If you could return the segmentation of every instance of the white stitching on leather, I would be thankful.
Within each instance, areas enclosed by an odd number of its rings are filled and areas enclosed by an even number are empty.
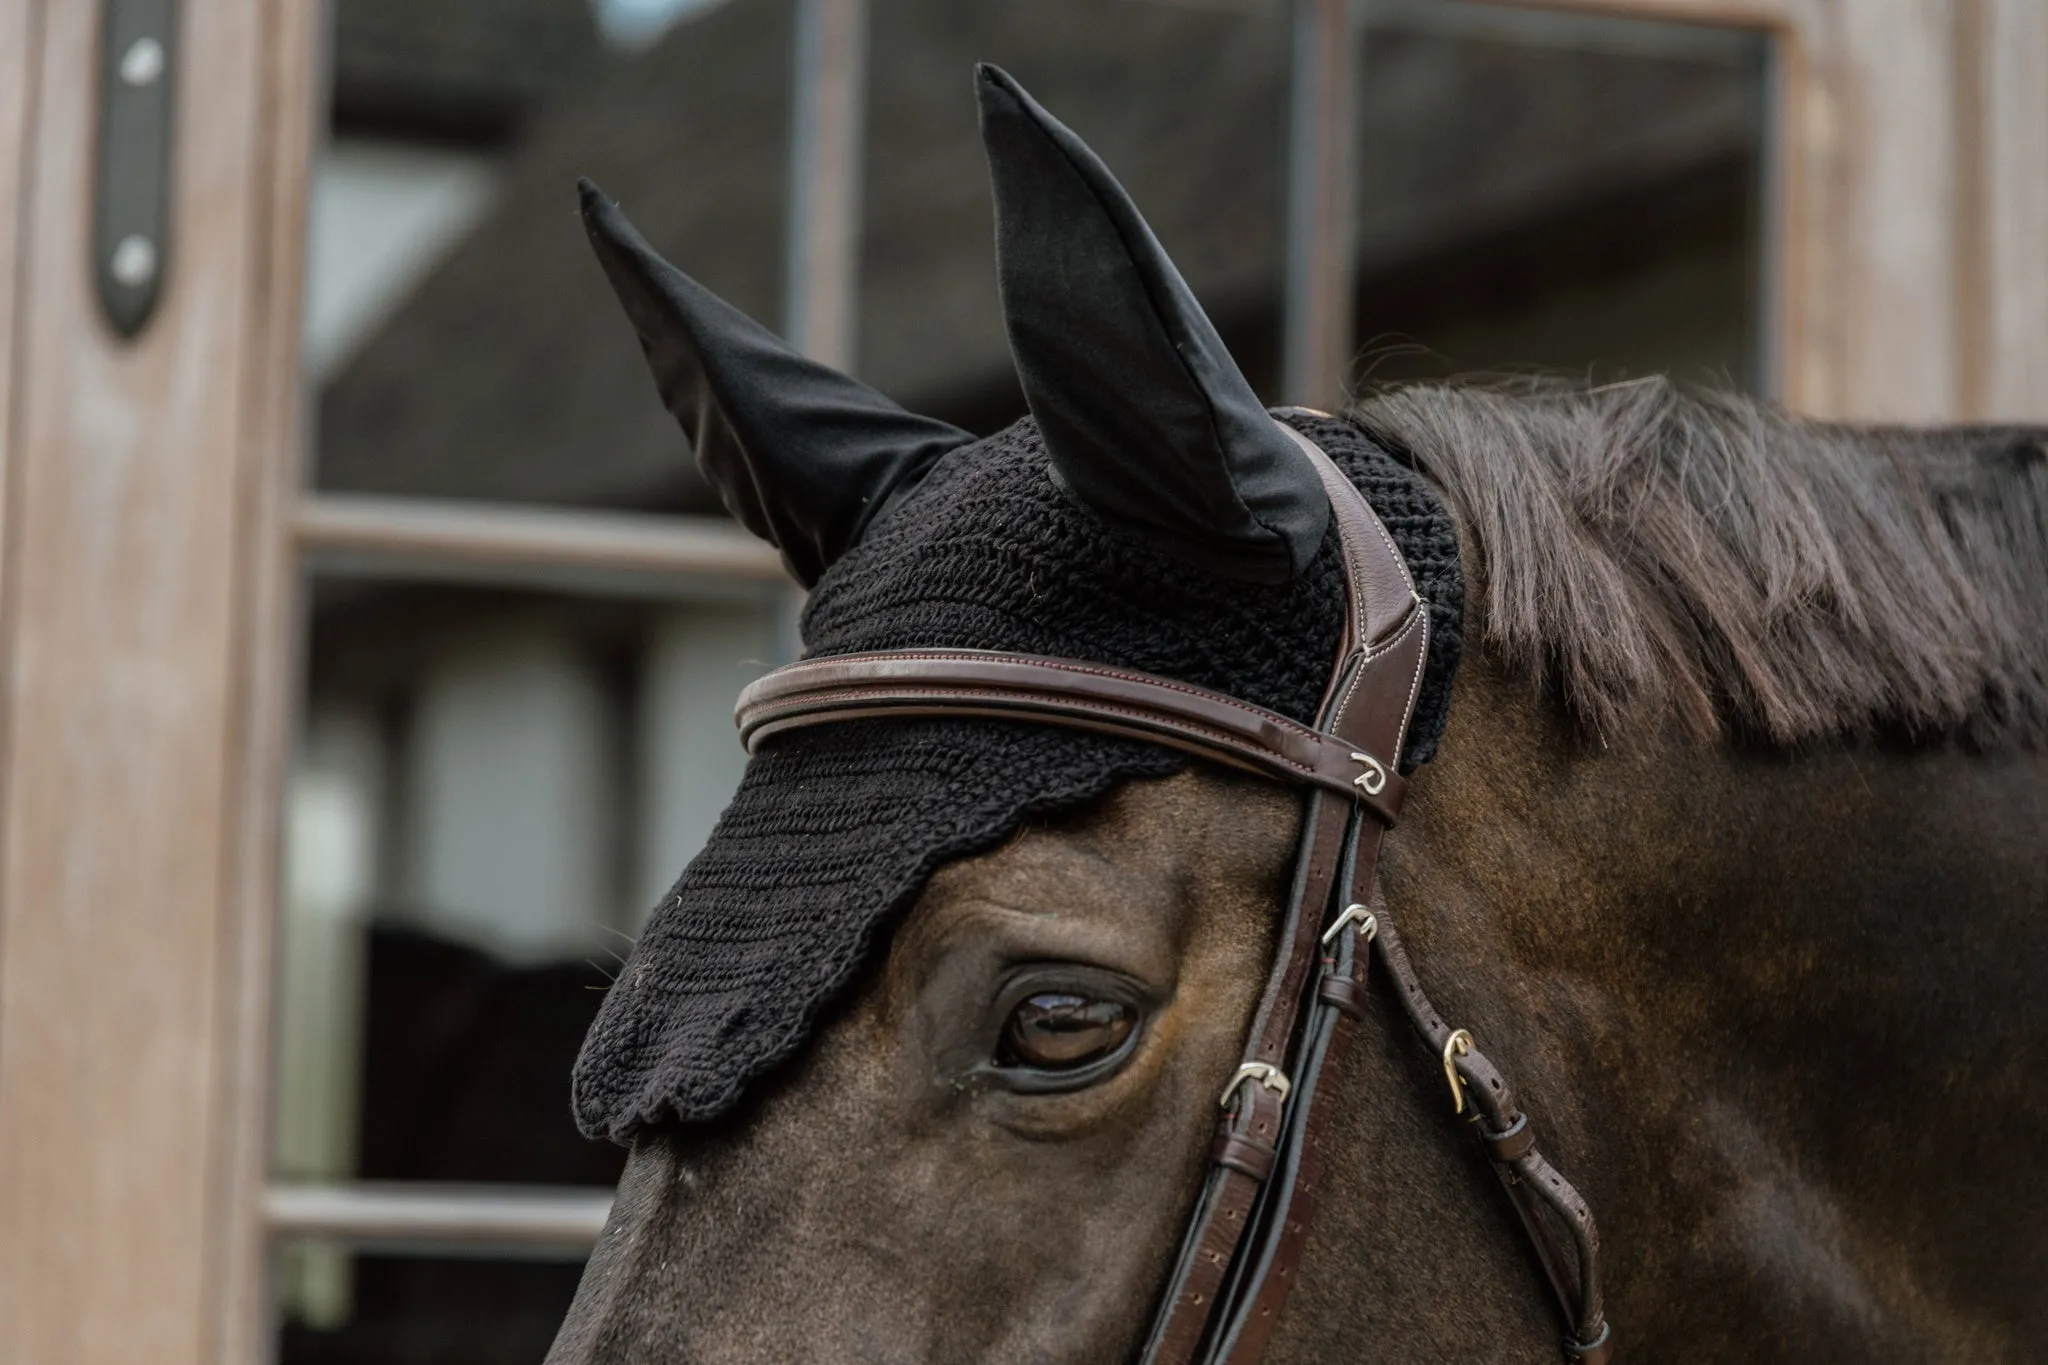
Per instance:
[[[948,702],[983,702],[999,706],[1005,715],[1055,723],[1062,711],[1126,717],[1151,724],[1137,728],[1209,739],[1215,748],[1233,753],[1249,754],[1317,780],[1338,781],[1311,764],[1305,764],[1229,730],[1188,718],[1137,709],[1091,698],[1065,698],[1058,709],[1034,708],[1005,691],[989,691],[962,684],[905,682],[905,690],[918,686],[923,695],[906,697],[899,690],[846,687],[819,689],[800,700],[815,703],[815,708],[776,716],[774,702],[763,708],[769,715],[753,717],[752,731],[770,725],[829,721],[840,707],[867,702],[914,707],[920,705],[940,706]],[[1343,743],[1315,732],[1306,732],[1321,747]]]
[[[1216,703],[1228,709],[1270,723],[1308,740],[1322,737],[1322,733],[1278,713],[1208,689],[1148,674],[1037,656],[983,654],[972,651],[886,651],[832,656],[803,661],[764,676],[763,681],[826,671],[833,667],[877,661],[903,661],[945,663],[960,662],[1002,670],[1039,668],[1149,686]],[[860,683],[804,684],[791,691],[816,690],[822,686],[838,687],[872,685]],[[894,681],[908,687],[921,680],[907,678]],[[974,685],[941,681],[942,686],[970,686]],[[754,705],[774,705],[773,701]]]
[[[1405,749],[1405,741],[1419,694],[1419,686],[1428,662],[1430,643],[1430,624],[1427,608],[1418,598],[1415,614],[1422,626],[1422,638],[1416,656],[1416,663],[1406,703],[1396,738],[1394,759],[1397,765]]]
[[[1344,719],[1371,662],[1396,650],[1415,628],[1418,622],[1422,622],[1426,631],[1427,612],[1418,605],[1410,614],[1408,622],[1381,648],[1364,656],[1332,718],[1331,732],[1342,733]],[[1412,708],[1415,687],[1419,685],[1420,671],[1420,660],[1426,658],[1426,639],[1425,648],[1419,655],[1416,679],[1411,685],[1410,704]],[[1392,757],[1392,763],[1397,765],[1400,757],[1398,750]]]
[[[1366,512],[1365,520],[1377,533],[1388,551],[1411,595],[1419,600],[1419,594],[1408,565],[1371,503],[1329,455],[1305,435],[1282,422],[1281,428],[1317,457],[1357,499]],[[1363,646],[1366,625],[1364,603],[1353,603],[1355,621],[1354,632]],[[1358,561],[1348,553],[1350,547],[1346,544],[1347,558],[1352,561],[1348,567],[1354,571],[1360,568]],[[1355,581],[1364,578],[1361,572],[1353,572],[1348,576]],[[1340,522],[1340,544],[1342,539]]]

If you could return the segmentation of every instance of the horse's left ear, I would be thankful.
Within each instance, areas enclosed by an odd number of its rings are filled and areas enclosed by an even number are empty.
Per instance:
[[[985,63],[976,69],[982,133],[991,169],[996,210],[999,283],[1011,348],[1027,401],[1043,434],[1055,475],[1083,505],[1188,563],[1238,579],[1279,584],[1301,572],[1321,544],[1331,512],[1315,467],[1261,405],[1195,298],[1122,188],[1094,153],[1002,71]]]
[[[692,439],[699,468],[734,516],[750,531],[778,546],[791,573],[807,588],[900,496],[916,485],[941,455],[975,438],[954,426],[909,412],[872,388],[795,352],[776,336],[660,257],[595,185],[585,179],[579,185],[584,223],[599,261],[635,328],[664,402]]]

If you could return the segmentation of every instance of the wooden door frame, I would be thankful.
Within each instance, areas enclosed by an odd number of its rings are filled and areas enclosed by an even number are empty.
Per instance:
[[[268,1348],[261,1218],[278,804],[292,675],[290,510],[299,420],[297,349],[319,7],[313,0],[184,0],[174,50],[173,193],[162,306],[138,338],[123,342],[101,320],[88,257],[97,87],[101,7],[95,0],[20,0],[0,12],[0,204],[0,489],[0,943],[0,1360],[96,1365],[146,1358],[178,1365],[262,1359]]]

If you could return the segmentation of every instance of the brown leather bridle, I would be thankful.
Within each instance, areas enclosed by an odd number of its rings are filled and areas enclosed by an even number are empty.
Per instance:
[[[1457,1110],[1471,1119],[1545,1272],[1565,1321],[1565,1355],[1583,1363],[1613,1359],[1612,1333],[1603,1315],[1595,1222],[1583,1199],[1538,1152],[1532,1128],[1506,1081],[1462,1029],[1453,1029],[1429,1003],[1389,918],[1375,877],[1381,840],[1399,812],[1404,785],[1397,768],[1428,655],[1429,621],[1404,559],[1369,503],[1318,447],[1283,425],[1314,462],[1330,498],[1341,545],[1348,603],[1338,658],[1313,728],[1198,686],[1088,662],[973,650],[902,650],[821,658],[778,669],[747,688],[738,702],[737,721],[748,748],[781,731],[864,716],[969,715],[1036,721],[1146,739],[1311,789],[1310,802],[1274,966],[1260,998],[1240,1065],[1221,1093],[1222,1114],[1196,1206],[1142,1355],[1144,1365],[1249,1364],[1262,1356],[1297,1271],[1313,1212],[1336,1085],[1365,996],[1375,944],[1410,1021],[1441,1059]]]

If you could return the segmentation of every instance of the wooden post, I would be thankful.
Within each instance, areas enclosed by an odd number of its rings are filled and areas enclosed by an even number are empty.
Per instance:
[[[289,677],[285,487],[292,471],[298,299],[315,6],[274,0],[184,0],[178,41],[171,262],[161,309],[133,343],[117,339],[99,315],[88,257],[101,6],[93,0],[46,0],[0,7],[0,161],[14,298],[0,297],[14,387],[5,397],[5,497],[0,802],[0,1359],[43,1365],[202,1364],[261,1352],[261,1196],[275,815]]]
[[[1790,231],[1796,252],[1790,281],[1799,315],[1787,395],[1793,406],[1816,414],[1858,419],[1953,420],[1962,410],[1956,325],[1960,193],[1955,156],[1957,143],[1956,16],[1949,0],[1808,0],[1798,6],[1794,31],[1801,67],[1783,129],[1799,164]]]
[[[1972,91],[1977,101],[1979,188],[1983,198],[1976,220],[1980,235],[1966,247],[1977,255],[1977,312],[1967,320],[1978,336],[1971,353],[1978,362],[1967,376],[1967,416],[1993,420],[2048,421],[2048,79],[2048,7],[2039,0],[1975,0],[1982,9]]]
[[[24,228],[31,111],[34,95],[32,49],[40,29],[41,0],[20,0],[0,8],[0,458],[12,449],[14,352],[17,335],[16,286],[22,276],[20,236]],[[0,481],[0,510],[5,506],[4,481]],[[0,589],[4,589],[5,573],[0,569]]]

